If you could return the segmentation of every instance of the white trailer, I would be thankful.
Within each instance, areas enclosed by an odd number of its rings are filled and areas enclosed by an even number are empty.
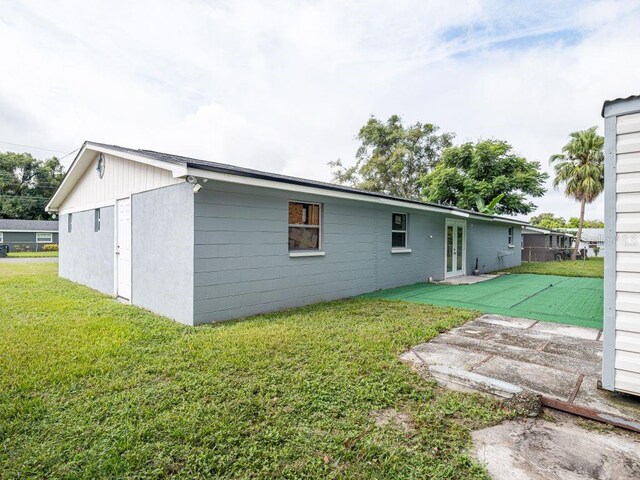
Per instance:
[[[605,231],[607,254],[605,258],[605,311],[604,318],[602,386],[608,390],[640,395],[640,95],[626,98],[607,101],[603,104],[602,115],[605,120]]]

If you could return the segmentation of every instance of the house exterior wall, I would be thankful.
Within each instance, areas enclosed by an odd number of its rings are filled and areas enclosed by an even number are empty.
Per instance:
[[[461,218],[456,216],[329,197],[287,192],[268,188],[252,187],[210,181],[195,197],[195,323],[218,321],[356,295],[380,289],[426,281],[431,277],[438,281],[444,278],[444,239],[446,218]],[[290,257],[288,247],[288,201],[322,203],[322,256],[304,257]],[[519,255],[510,255],[500,262],[497,250],[508,250],[508,226],[473,220],[468,223],[467,263],[471,266],[477,255],[484,260],[485,271],[520,264]],[[391,253],[391,215],[395,213],[408,213],[408,247],[411,253]],[[519,228],[514,226],[514,241],[519,242]]]
[[[521,265],[520,253],[521,235],[521,228],[513,225],[513,238],[510,247],[509,242],[509,225],[490,222],[485,222],[473,219],[467,221],[467,274],[471,274],[475,267],[477,257],[480,272],[484,273]]]
[[[189,325],[193,325],[194,263],[194,196],[191,185],[182,183],[133,195],[131,202],[132,234],[132,303]]]
[[[109,205],[113,205],[115,199],[127,197],[133,194],[183,182],[184,180],[177,178],[173,178],[171,171],[129,160],[113,155],[104,154],[105,162],[105,170],[102,178],[96,173],[98,155],[93,159],[76,185],[61,205],[60,210],[61,214]]]
[[[640,395],[640,99],[636,98],[614,103],[604,109],[605,117],[605,229],[608,246],[605,258],[605,315],[603,345],[603,388]]]
[[[103,207],[101,211],[101,223],[99,232],[94,232],[94,210],[73,213],[72,231],[68,232],[69,214],[60,215],[59,228],[59,276],[86,285],[103,293],[114,294],[114,207]]]
[[[58,244],[58,232],[40,232],[43,233],[52,233],[52,242],[40,243],[36,242],[36,232],[3,231],[2,234],[2,239],[0,244],[6,244],[10,246],[11,251],[14,251],[16,247],[28,247],[29,251],[41,251],[43,246],[49,244]]]

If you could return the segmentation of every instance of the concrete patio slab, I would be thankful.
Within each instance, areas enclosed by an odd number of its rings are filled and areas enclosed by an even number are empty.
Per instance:
[[[628,480],[640,478],[640,437],[616,429],[609,432],[583,428],[570,418],[557,414],[550,421],[539,419],[522,419],[505,422],[499,425],[472,433],[474,454],[486,467],[491,477],[495,480],[603,479]]]
[[[616,417],[624,424],[640,425],[640,399],[633,397],[603,391],[597,388],[601,370],[602,343],[599,330],[534,321],[528,322],[522,319],[487,315],[440,335],[425,343],[413,347],[411,351],[400,357],[435,379],[441,386],[495,394],[502,397],[508,397],[509,389],[499,393],[491,392],[499,385],[507,384],[538,395],[553,402],[562,401],[573,409],[587,409],[599,413],[599,418]]]
[[[444,285],[470,285],[475,284],[496,278],[500,275],[481,274],[481,275],[474,276],[468,275],[455,277],[433,283]]]

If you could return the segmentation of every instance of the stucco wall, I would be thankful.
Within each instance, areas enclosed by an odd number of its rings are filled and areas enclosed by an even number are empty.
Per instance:
[[[186,324],[193,324],[194,211],[192,187],[185,183],[179,184],[132,195],[132,303]]]
[[[502,223],[474,220],[467,220],[467,274],[471,274],[475,266],[476,258],[478,258],[480,272],[484,273],[520,265],[521,261],[521,228],[513,225],[513,247],[509,248],[508,237],[508,229],[510,225]]]
[[[223,320],[356,295],[374,290],[425,281],[431,276],[438,280],[444,276],[444,215],[389,207],[374,204],[260,188],[208,182],[203,190],[195,196],[195,323]],[[323,247],[326,256],[290,258],[288,248],[288,200],[322,202]],[[391,213],[395,212],[409,213],[409,246],[411,253],[391,253]]]
[[[113,294],[114,288],[114,207],[102,207],[101,212],[101,228],[99,232],[94,232],[94,209],[73,213],[72,232],[68,233],[68,214],[61,215],[59,225],[59,276],[83,284],[107,294]]]

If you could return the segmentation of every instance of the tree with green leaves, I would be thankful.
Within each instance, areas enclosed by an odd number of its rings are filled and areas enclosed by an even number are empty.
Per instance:
[[[601,220],[590,220],[584,219],[583,228],[604,228],[604,222]],[[579,217],[570,217],[567,222],[566,227],[571,228],[578,228],[580,221]]]
[[[529,224],[542,228],[551,229],[558,229],[568,227],[567,223],[564,218],[560,217],[556,217],[554,213],[546,212],[548,213],[541,213],[535,216],[531,217]]]
[[[37,160],[27,153],[17,153],[7,152],[0,154],[0,218],[7,219],[31,219],[35,220],[50,219],[51,215],[44,211],[46,205],[62,180],[65,171],[56,156],[46,160]]]
[[[540,197],[545,193],[544,182],[549,177],[547,173],[541,171],[539,162],[530,161],[514,153],[511,146],[507,142],[496,140],[484,140],[474,143],[470,142],[444,150],[441,160],[432,171],[423,177],[424,196],[427,201],[478,211],[482,205],[489,204],[498,196],[503,195],[491,211],[498,214],[528,214],[537,207],[531,202],[527,200],[527,196]]]
[[[421,178],[425,175],[437,164],[444,149],[450,146],[454,135],[450,133],[438,133],[439,127],[433,124],[419,122],[405,127],[400,116],[392,115],[385,123],[373,116],[368,121],[359,131],[357,139],[361,142],[356,154],[356,164],[350,167],[345,167],[340,159],[329,163],[333,171],[333,181],[370,191],[388,194],[406,198],[419,199],[421,195]]]
[[[594,126],[585,130],[577,131],[570,134],[570,140],[562,149],[563,153],[552,155],[549,159],[555,170],[554,187],[558,188],[561,184],[565,186],[563,194],[580,202],[580,213],[579,222],[575,245],[572,254],[572,259],[575,260],[577,255],[577,249],[580,244],[584,222],[586,204],[591,203],[598,197],[603,190],[604,186],[604,138],[596,133],[598,128]]]

